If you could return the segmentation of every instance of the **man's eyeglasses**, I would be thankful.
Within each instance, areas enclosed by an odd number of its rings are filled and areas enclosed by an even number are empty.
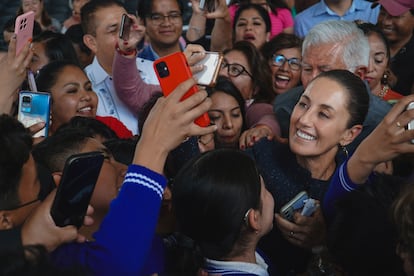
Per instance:
[[[297,58],[293,58],[287,59],[285,56],[281,55],[274,55],[272,58],[272,65],[275,66],[281,67],[282,66],[286,63],[284,62],[288,62],[289,66],[292,70],[299,70],[301,67],[301,61]]]
[[[28,202],[17,206],[5,208],[2,208],[2,210],[6,211],[10,211],[19,209],[32,204],[38,201],[39,201],[39,199],[35,199],[33,200]]]
[[[163,15],[158,13],[154,13],[149,16],[150,19],[154,24],[159,25],[165,21],[165,19],[167,19],[172,23],[180,23],[182,20],[182,14],[179,12],[172,12],[167,15]]]
[[[246,69],[243,65],[235,63],[229,64],[231,63],[226,63],[224,60],[221,64],[221,69],[227,68],[227,70],[228,74],[232,77],[237,77],[245,72],[246,74],[252,78],[254,77],[246,70]]]

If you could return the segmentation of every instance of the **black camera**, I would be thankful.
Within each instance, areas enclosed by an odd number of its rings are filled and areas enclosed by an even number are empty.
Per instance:
[[[166,63],[165,62],[161,62],[156,64],[156,68],[158,73],[161,78],[164,78],[170,75],[170,73]]]

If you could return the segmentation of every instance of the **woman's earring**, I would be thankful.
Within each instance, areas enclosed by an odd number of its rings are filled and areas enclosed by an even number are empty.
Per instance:
[[[387,71],[385,71],[381,79],[381,84],[386,85],[388,85],[388,76]]]
[[[349,155],[348,151],[346,147],[347,146],[340,145],[340,147],[341,147],[343,152],[347,159],[348,159]]]

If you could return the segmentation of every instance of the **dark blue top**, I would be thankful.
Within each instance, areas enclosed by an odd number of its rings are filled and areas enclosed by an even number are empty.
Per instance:
[[[254,158],[267,188],[272,194],[275,200],[275,212],[279,213],[280,208],[290,200],[298,193],[303,190],[307,191],[310,197],[322,201],[329,186],[330,181],[325,181],[313,179],[310,172],[298,164],[295,154],[291,152],[288,144],[283,144],[265,139],[262,139],[251,148],[247,150],[247,153]],[[259,248],[263,251],[271,262],[269,267],[278,269],[275,271],[271,271],[271,275],[278,274],[285,275],[292,271],[297,273],[305,271],[307,263],[311,255],[311,252],[293,245],[286,241],[276,225],[269,234],[262,238],[259,244]]]

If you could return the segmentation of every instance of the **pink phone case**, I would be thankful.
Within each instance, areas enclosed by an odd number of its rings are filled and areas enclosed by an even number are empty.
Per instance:
[[[15,23],[16,45],[16,56],[20,53],[28,41],[31,41],[32,39],[34,24],[34,15],[35,15],[33,11],[30,11],[17,17]]]

